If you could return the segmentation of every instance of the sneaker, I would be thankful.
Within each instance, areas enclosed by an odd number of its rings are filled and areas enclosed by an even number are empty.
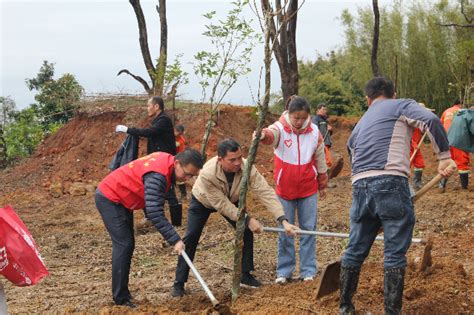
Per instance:
[[[259,287],[263,284],[258,280],[251,274],[248,272],[246,273],[242,273],[241,280],[241,282],[240,283],[245,286],[254,287],[254,288]]]
[[[287,278],[283,277],[277,277],[275,281],[276,284],[284,284],[288,282],[289,280]]]
[[[310,276],[308,277],[304,277],[303,280],[304,282],[309,281],[313,281],[314,279],[314,277]]]
[[[174,282],[171,292],[171,296],[174,297],[181,297],[185,295],[184,284],[185,283],[178,282]]]

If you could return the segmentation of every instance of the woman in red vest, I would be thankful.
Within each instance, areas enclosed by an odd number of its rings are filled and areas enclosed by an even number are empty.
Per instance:
[[[184,244],[172,225],[167,221],[163,210],[166,194],[176,180],[185,181],[198,174],[203,165],[202,155],[197,151],[190,148],[174,156],[163,152],[156,152],[133,161],[117,169],[104,178],[98,186],[95,196],[96,205],[100,213],[112,241],[112,293],[115,304],[135,307],[128,287],[130,266],[135,244],[133,222],[133,210],[145,209],[145,216],[152,222],[168,243],[174,246],[174,250],[179,254],[184,250]]]

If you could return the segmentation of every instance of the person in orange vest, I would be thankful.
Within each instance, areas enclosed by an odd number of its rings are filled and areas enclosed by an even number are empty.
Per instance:
[[[174,132],[176,143],[176,149],[177,153],[179,153],[185,150],[186,146],[186,140],[184,136],[185,129],[183,125],[176,125],[175,128]],[[181,197],[181,201],[186,199],[187,195],[186,186],[185,184],[181,182],[177,182],[177,186],[180,192]]]
[[[469,153],[452,146],[450,146],[450,150],[452,158],[456,163],[460,179],[462,189],[467,189],[468,185],[470,168],[470,164]],[[447,133],[451,125],[453,120],[457,112],[463,108],[462,101],[456,100],[450,108],[446,109],[443,113],[441,117],[441,121]],[[446,187],[447,182],[447,178],[445,178],[440,181],[439,187],[441,192],[444,192]]]
[[[170,245],[174,246],[174,251],[181,254],[185,246],[179,235],[164,215],[164,205],[167,192],[176,180],[184,181],[198,175],[200,170],[203,166],[203,160],[201,155],[197,150],[189,149],[174,156],[164,152],[156,152],[133,161],[115,170],[105,177],[99,184],[95,194],[95,201],[105,226],[112,240],[112,293],[115,304],[128,306],[132,308],[136,307],[128,288],[130,266],[135,244],[133,222],[133,210],[144,209],[146,218],[152,222],[156,228]]]
[[[416,149],[416,152],[410,165],[414,167],[414,171],[413,184],[416,191],[422,187],[422,177],[425,166],[424,158],[422,154],[421,149],[417,147],[422,145],[421,140],[423,138],[423,134],[419,128],[415,128],[412,136],[410,150],[410,159],[412,156]],[[424,103],[417,103],[421,106],[434,113],[434,109],[427,108]]]

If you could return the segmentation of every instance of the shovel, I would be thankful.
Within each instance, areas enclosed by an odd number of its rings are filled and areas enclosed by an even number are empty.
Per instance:
[[[181,254],[184,259],[203,289],[210,300],[215,310],[220,314],[231,314],[231,312],[228,306],[226,305],[220,304],[208,287],[206,283],[203,279],[198,271],[195,267],[191,260],[188,256],[184,250]]]
[[[339,289],[340,261],[335,261],[335,262],[328,264],[323,271],[317,289],[316,297],[317,299],[321,297],[332,293]],[[432,251],[432,240],[428,239],[427,241],[421,241],[420,243],[426,244],[423,255],[421,265],[420,271],[422,271],[432,264],[431,249]],[[444,177],[438,173],[432,180],[425,185],[416,193],[412,199],[414,203],[423,195],[440,181]],[[456,164],[453,163],[447,168],[456,169]]]

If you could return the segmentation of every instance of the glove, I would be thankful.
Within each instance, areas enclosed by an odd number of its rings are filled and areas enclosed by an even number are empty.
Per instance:
[[[115,131],[118,132],[122,132],[126,133],[128,129],[128,127],[124,125],[117,125]]]

